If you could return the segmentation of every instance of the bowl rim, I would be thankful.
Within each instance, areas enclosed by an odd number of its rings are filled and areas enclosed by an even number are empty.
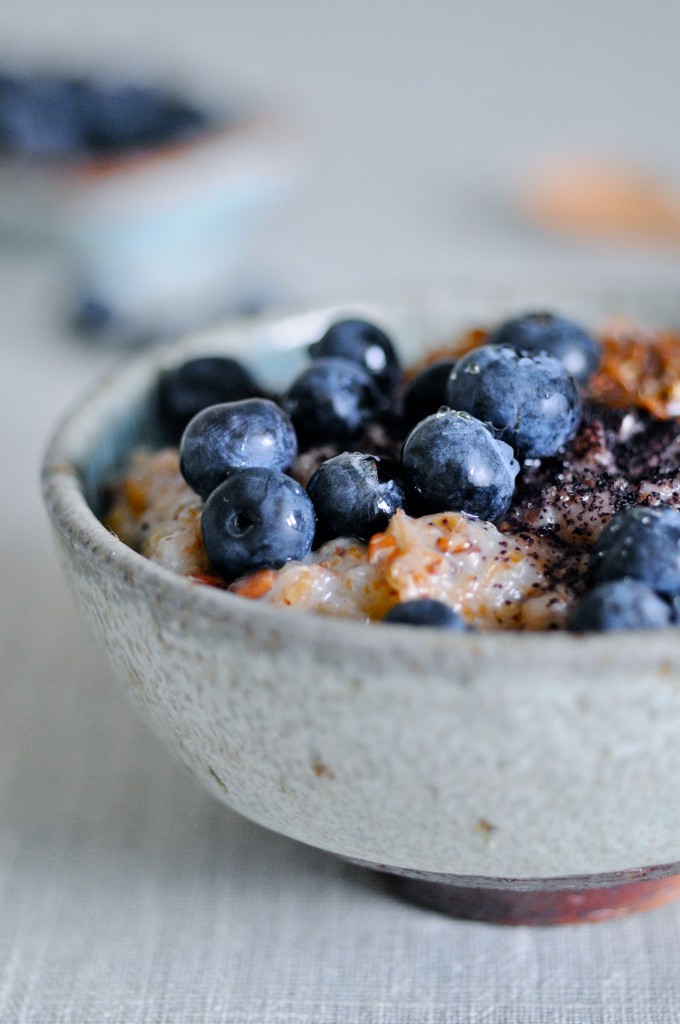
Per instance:
[[[53,524],[66,540],[90,558],[101,573],[143,581],[155,595],[172,604],[177,612],[199,609],[203,620],[245,626],[256,622],[266,629],[292,632],[303,642],[310,640],[331,620],[337,641],[369,651],[384,634],[385,627],[403,637],[412,636],[413,626],[362,621],[267,605],[182,576],[137,553],[104,526],[86,500],[77,458],[87,450],[79,438],[107,407],[113,409],[115,397],[142,380],[149,389],[159,371],[201,351],[201,343],[235,355],[228,343],[275,325],[301,323],[314,318],[361,314],[362,308],[395,305],[422,304],[428,293],[452,292],[451,280],[407,287],[389,289],[358,296],[349,301],[316,302],[276,310],[253,317],[233,318],[132,356],[87,389],[64,416],[50,438],[42,464],[41,477],[43,497]],[[552,654],[582,652],[586,661],[611,653],[613,633],[574,634],[566,630],[523,631],[499,630],[465,633],[418,626],[418,637],[432,650],[467,652],[472,655],[515,655],[548,643]],[[639,639],[650,631],[631,630],[613,634],[621,660],[645,665],[650,662]],[[623,295],[628,283],[597,288],[589,285],[554,286],[569,296]],[[475,282],[478,293],[511,298],[517,289],[506,281],[501,288]],[[651,303],[656,296],[668,298],[668,289],[638,288]],[[653,631],[655,636],[680,637],[676,626]],[[464,278],[457,278],[454,291],[469,288]],[[551,288],[553,281],[539,278],[539,283]],[[303,347],[299,341],[290,343],[291,350]]]

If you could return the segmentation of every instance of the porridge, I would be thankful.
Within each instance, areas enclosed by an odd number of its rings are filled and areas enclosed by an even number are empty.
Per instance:
[[[318,613],[378,621],[399,607],[429,600],[452,610],[459,629],[633,628],[674,623],[680,585],[680,336],[614,323],[596,339],[576,324],[548,314],[528,314],[490,331],[474,330],[403,374],[389,339],[375,325],[342,320],[311,348],[311,363],[276,401],[258,390],[248,374],[247,394],[210,392],[216,367],[185,364],[161,379],[161,409],[180,403],[184,413],[173,444],[158,450],[139,449],[112,488],[106,524],[127,544],[158,563],[197,582],[222,587],[246,599]]]

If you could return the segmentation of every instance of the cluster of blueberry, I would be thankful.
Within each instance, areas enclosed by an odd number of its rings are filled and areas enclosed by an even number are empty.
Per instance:
[[[276,400],[265,396],[246,369],[232,359],[198,358],[162,375],[159,391],[161,415],[180,441],[180,467],[187,482],[205,501],[201,526],[206,552],[217,573],[228,579],[304,557],[314,545],[341,535],[367,540],[384,527],[399,507],[417,515],[456,510],[486,520],[502,520],[510,507],[520,460],[550,457],[575,435],[581,419],[580,387],[598,365],[598,343],[577,324],[551,314],[531,313],[504,323],[479,346],[458,359],[431,364],[405,386],[395,349],[383,330],[360,319],[336,322],[310,349],[311,363]],[[593,553],[595,588],[580,601],[569,624],[575,630],[661,625],[671,620],[670,598],[680,599],[680,512],[666,509],[631,511],[613,520]],[[288,474],[300,451],[325,444],[351,448],[370,424],[381,422],[403,444],[399,463],[373,455],[348,449],[322,462],[305,489]],[[385,620],[464,629],[461,619],[440,602],[428,600],[396,606]]]
[[[201,527],[207,554],[216,571],[228,580],[264,568],[278,568],[289,560],[303,558],[315,543],[343,534],[367,539],[384,526],[405,500],[404,487],[396,477],[382,478],[377,457],[347,450],[323,463],[305,489],[285,473],[292,467],[300,449],[331,443],[341,446],[354,442],[369,423],[389,414],[390,401],[401,373],[392,343],[380,329],[363,321],[347,320],[333,325],[311,349],[312,361],[276,402],[264,395],[246,371],[231,359],[195,359],[163,375],[160,385],[160,414],[175,432],[186,424],[180,439],[180,468],[187,482],[205,501]]]
[[[211,122],[205,113],[179,97],[164,90],[125,81],[120,82],[47,73],[17,75],[0,71],[0,152],[31,158],[59,158],[80,156],[110,156],[148,149],[183,140],[207,129]]]
[[[660,628],[678,622],[680,609],[680,511],[663,505],[651,508],[638,507],[627,510],[610,519],[591,552],[591,578],[594,585],[577,604],[570,615],[569,627],[575,631],[651,628]]]

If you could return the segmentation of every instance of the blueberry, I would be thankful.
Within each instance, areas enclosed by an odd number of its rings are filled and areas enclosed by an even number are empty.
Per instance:
[[[313,475],[307,487],[307,492],[314,505],[318,521],[317,532],[317,541],[343,536],[353,536],[366,541],[375,533],[384,529],[392,516],[404,504],[404,493],[399,483],[393,479],[381,483],[378,471],[378,459],[374,456],[356,452],[345,452],[323,462]]]
[[[373,324],[360,319],[345,319],[332,324],[320,340],[311,345],[309,351],[312,358],[335,356],[345,358],[357,363],[372,375],[384,395],[390,395],[401,373],[398,357],[392,342],[382,330]]]
[[[228,580],[265,568],[279,569],[287,561],[304,558],[311,548],[315,530],[315,516],[313,506],[304,489],[288,476],[272,468],[247,468],[236,471],[212,492],[205,503],[201,524],[204,543],[208,558],[219,575]]]
[[[485,345],[467,353],[455,364],[447,386],[447,401],[452,408],[465,411],[494,427],[498,436],[509,443],[522,458],[552,456],[576,433],[581,417],[581,402],[574,379],[558,360],[542,352],[524,353],[510,347]]]
[[[629,509],[611,519],[604,528],[593,549],[591,559],[593,580],[597,583],[619,580],[628,577],[645,583],[659,593],[673,597],[680,595],[680,511],[667,506],[658,506],[653,508],[637,508]]]
[[[410,429],[427,416],[435,412],[441,407],[447,404],[447,385],[450,374],[455,364],[456,359],[442,359],[425,368],[411,381],[404,394],[403,401],[403,422],[405,427]]]
[[[86,78],[81,85],[80,110],[83,138],[90,151],[99,154],[112,154],[154,147],[178,140],[207,127],[207,116],[181,99],[154,87],[126,81],[114,81]]]
[[[570,614],[568,628],[573,631],[599,631],[656,628],[662,628],[669,625],[671,620],[671,610],[668,603],[646,584],[635,579],[621,579],[612,582],[602,583],[581,598]]]
[[[81,299],[75,311],[72,322],[73,329],[78,333],[90,337],[97,337],[102,336],[115,329],[116,323],[116,316],[111,306],[91,295],[85,295]]]
[[[196,415],[185,429],[180,446],[180,466],[182,474],[191,488],[205,499],[233,470],[249,467],[283,470],[289,467],[298,455],[295,432],[288,416],[272,401],[260,397],[240,401],[210,406]]]
[[[487,520],[500,519],[507,511],[513,495],[515,478],[520,469],[510,446],[495,437],[483,423],[466,413],[450,410],[440,410],[417,425],[406,440],[401,457],[406,480],[424,512],[462,512]]]
[[[282,398],[281,403],[290,416],[297,432],[301,447],[335,442],[343,444],[356,438],[370,421],[376,417],[380,406],[380,395],[369,373],[358,364],[347,359],[335,357],[326,357],[317,359],[299,375]]]
[[[548,312],[532,312],[507,321],[499,326],[487,339],[487,344],[509,346],[528,352],[544,351],[558,359],[578,382],[584,383],[597,368],[600,358],[600,346],[596,339],[577,323]]]
[[[154,147],[184,139],[208,128],[211,120],[205,113],[182,99],[161,89],[125,81],[120,82],[52,74],[14,76],[0,74],[0,149],[32,157],[61,157],[87,153],[106,156]]]
[[[83,143],[78,108],[78,87],[73,81],[52,75],[27,75],[19,78],[6,75],[0,79],[0,149],[31,157],[60,157],[79,151]]]
[[[160,415],[170,434],[178,439],[190,420],[199,412],[212,405],[255,397],[261,394],[261,390],[251,375],[240,362],[232,358],[215,356],[191,359],[161,374],[158,387]]]
[[[382,620],[388,623],[405,624],[417,626],[425,626],[449,629],[457,631],[465,631],[466,627],[462,619],[450,608],[445,604],[434,599],[423,598],[400,603],[392,607]]]

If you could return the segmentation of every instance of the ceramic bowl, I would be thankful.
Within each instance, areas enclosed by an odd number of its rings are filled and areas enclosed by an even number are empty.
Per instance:
[[[391,332],[406,362],[464,329],[531,308],[552,308],[595,325],[607,314],[625,313],[659,326],[678,323],[672,296],[530,287],[494,289],[458,285],[399,292],[399,297],[349,303],[276,318],[234,322],[138,357],[95,389],[57,431],[44,463],[44,493],[64,567],[90,625],[109,653],[118,673],[152,725],[216,797],[263,826],[344,857],[403,876],[412,895],[462,914],[508,920],[560,920],[602,916],[635,904],[648,905],[676,892],[680,858],[680,631],[579,636],[562,632],[538,634],[452,634],[403,626],[368,625],[261,605],[178,577],[125,547],[99,520],[101,485],[119,468],[133,445],[158,436],[154,390],[158,371],[197,353],[236,353],[270,385],[288,381],[304,359],[304,348],[333,320],[349,314],[370,317]]]

